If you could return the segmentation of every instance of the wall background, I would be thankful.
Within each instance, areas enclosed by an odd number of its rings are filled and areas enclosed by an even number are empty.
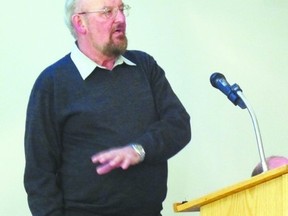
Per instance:
[[[209,80],[211,73],[218,71],[225,75],[230,84],[238,83],[256,112],[262,135],[266,155],[288,155],[288,126],[287,122],[288,102],[287,95],[288,73],[288,26],[288,2],[284,0],[220,0],[216,1],[200,0],[157,1],[147,0],[143,1],[127,0],[132,8],[131,13],[127,20],[128,28],[129,48],[144,50],[153,55],[160,65],[164,68],[172,86],[187,109],[191,116],[193,138],[190,144],[181,152],[169,161],[169,189],[163,212],[163,216],[182,215],[198,215],[198,213],[175,214],[172,209],[173,202],[193,199],[249,178],[252,169],[259,159],[254,131],[248,111],[234,106],[222,93],[211,86]],[[0,167],[1,176],[0,193],[0,215],[26,216],[30,215],[23,186],[24,153],[23,142],[26,107],[31,88],[37,76],[44,68],[57,60],[70,51],[73,41],[63,22],[63,1],[23,1],[18,0],[12,2],[8,1],[0,14],[2,25],[0,29],[1,40],[0,53],[0,116],[1,120],[0,131],[2,145],[0,153],[1,162]]]

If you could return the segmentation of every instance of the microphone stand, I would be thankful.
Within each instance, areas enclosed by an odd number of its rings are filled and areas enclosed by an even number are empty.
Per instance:
[[[242,100],[246,106],[248,110],[251,117],[253,123],[254,129],[256,136],[258,147],[258,151],[260,156],[263,172],[269,171],[268,170],[268,168],[265,155],[262,141],[259,127],[257,119],[254,111],[252,107],[242,92],[240,88],[237,84],[234,84],[232,87],[232,91],[236,92],[237,94]]]

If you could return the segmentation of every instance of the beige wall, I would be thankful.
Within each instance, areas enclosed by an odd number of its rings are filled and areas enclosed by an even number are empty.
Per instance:
[[[212,1],[204,0],[152,1],[126,0],[132,7],[131,14],[128,19],[129,49],[142,49],[153,55],[160,65],[164,68],[172,86],[186,107],[191,116],[193,138],[190,144],[180,153],[169,161],[169,189],[163,212],[164,216],[176,215],[172,210],[172,204],[177,201],[190,200],[229,185],[249,178],[252,169],[259,159],[254,131],[248,111],[234,106],[222,93],[211,86],[209,80],[211,74],[216,71],[223,73],[231,84],[238,83],[257,114],[266,155],[280,154],[288,156],[288,126],[287,122],[288,102],[287,94],[288,76],[288,26],[288,4],[286,0],[224,0]],[[0,14],[1,21],[0,72],[0,115],[1,120],[0,129],[2,145],[0,153],[1,162],[0,167],[1,176],[0,193],[0,215],[26,216],[30,215],[26,201],[26,195],[22,184],[24,164],[23,139],[26,107],[32,85],[40,72],[47,66],[69,52],[73,41],[62,21],[63,1],[36,1],[24,2],[20,0],[6,3]],[[177,215],[198,215],[197,213]]]

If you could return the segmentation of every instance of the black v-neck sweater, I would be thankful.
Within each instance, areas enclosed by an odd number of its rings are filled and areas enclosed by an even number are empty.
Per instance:
[[[152,57],[142,51],[127,51],[124,56],[137,65],[132,67],[126,64],[118,65],[111,72],[97,67],[84,81],[81,77],[69,54],[43,71],[35,82],[28,105],[25,136],[25,145],[26,163],[24,183],[28,196],[28,201],[32,214],[36,216],[90,216],[95,215],[112,216],[153,216],[159,215],[167,190],[167,160],[181,150],[190,141],[190,121],[189,116],[169,84],[163,71]],[[90,159],[93,154],[106,149],[127,145],[133,143],[140,143],[146,151],[145,161],[126,170],[117,169],[106,175],[98,175],[95,170],[95,166]]]

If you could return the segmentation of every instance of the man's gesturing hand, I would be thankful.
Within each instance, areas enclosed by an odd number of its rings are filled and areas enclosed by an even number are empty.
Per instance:
[[[114,169],[118,168],[122,168],[124,170],[128,169],[130,165],[135,165],[141,162],[141,158],[139,154],[130,146],[124,146],[126,147],[115,148],[100,152],[92,156],[91,159],[94,164],[97,164],[96,170],[98,174],[102,175],[108,173]]]

